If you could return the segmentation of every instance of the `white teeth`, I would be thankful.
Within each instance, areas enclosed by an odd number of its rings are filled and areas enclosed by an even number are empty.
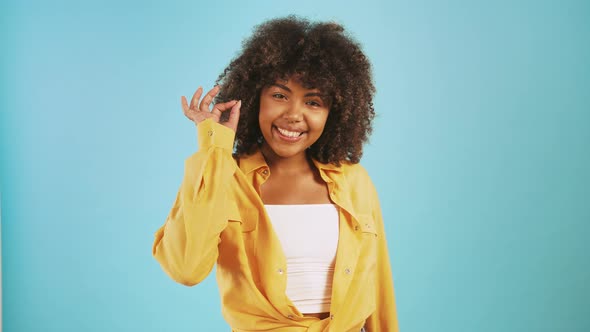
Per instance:
[[[282,129],[278,127],[277,128],[278,130],[282,135],[290,137],[296,137],[300,136],[301,132],[294,132]]]

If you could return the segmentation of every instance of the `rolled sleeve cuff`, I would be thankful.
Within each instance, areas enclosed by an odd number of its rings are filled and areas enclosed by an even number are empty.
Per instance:
[[[197,133],[198,145],[200,150],[205,150],[213,146],[222,148],[233,152],[233,148],[235,136],[235,132],[229,128],[218,123],[211,119],[207,119],[197,124]]]

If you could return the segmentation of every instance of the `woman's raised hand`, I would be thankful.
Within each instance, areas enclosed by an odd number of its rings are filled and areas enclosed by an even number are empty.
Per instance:
[[[191,100],[190,107],[187,103],[187,100],[185,96],[181,96],[181,102],[184,114],[188,118],[196,124],[197,124],[209,118],[231,129],[236,133],[240,113],[241,101],[234,100],[223,103],[215,104],[212,110],[210,110],[210,104],[219,91],[219,86],[216,86],[208,92],[200,102],[199,101],[203,92],[202,87],[199,87],[194,94]],[[222,112],[230,110],[229,121],[220,123],[220,119]]]

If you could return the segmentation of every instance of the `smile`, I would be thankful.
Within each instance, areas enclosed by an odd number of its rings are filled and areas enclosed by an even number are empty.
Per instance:
[[[276,131],[279,137],[283,140],[290,142],[295,142],[300,140],[305,132],[290,131],[285,129],[274,126],[273,125],[273,129],[276,129]]]
[[[278,130],[282,135],[290,137],[297,137],[301,135],[302,133],[303,132],[298,132],[290,131],[277,127]]]

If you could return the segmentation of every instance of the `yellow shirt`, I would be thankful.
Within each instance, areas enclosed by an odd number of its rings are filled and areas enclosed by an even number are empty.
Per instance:
[[[330,317],[322,320],[303,316],[286,296],[286,261],[280,242],[274,232],[260,196],[260,187],[270,175],[270,170],[260,151],[235,161],[232,156],[235,133],[230,129],[208,119],[197,125],[199,150],[186,160],[184,177],[175,202],[164,225],[156,232],[152,252],[166,273],[177,282],[190,286],[200,283],[211,271],[217,261],[217,280],[220,288],[223,315],[233,331],[336,332],[359,332],[364,325],[369,332],[397,332],[398,328],[391,270],[381,212],[376,191],[365,169],[358,164],[343,163],[340,167],[313,161],[327,185],[331,200],[337,205],[339,212],[339,239],[332,288]]]

